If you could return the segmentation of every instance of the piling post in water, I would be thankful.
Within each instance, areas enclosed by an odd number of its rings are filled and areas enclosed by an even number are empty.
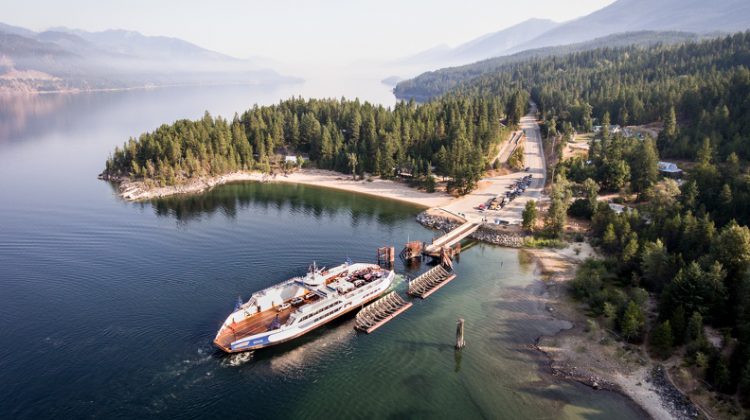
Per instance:
[[[392,268],[395,258],[395,252],[394,247],[390,247],[384,246],[386,247],[379,247],[377,251],[377,256],[378,264],[386,268]]]
[[[457,323],[456,338],[456,346],[455,344],[456,349],[461,349],[465,347],[464,334],[464,319],[460,318],[462,319],[458,319]]]

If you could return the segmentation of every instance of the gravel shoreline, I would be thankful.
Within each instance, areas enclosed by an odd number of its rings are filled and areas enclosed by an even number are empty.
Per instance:
[[[660,420],[667,419],[692,420],[700,417],[699,412],[693,403],[671,381],[663,366],[651,360],[641,347],[615,342],[609,332],[600,328],[592,329],[587,326],[588,318],[584,315],[581,307],[567,296],[565,283],[575,272],[576,266],[593,252],[588,245],[581,245],[577,252],[569,248],[562,250],[526,250],[537,260],[539,275],[545,285],[545,293],[548,297],[548,310],[554,318],[570,322],[573,327],[550,336],[540,336],[534,347],[547,357],[553,375],[562,379],[575,381],[595,389],[620,393],[642,408],[649,417]]]
[[[396,200],[427,208],[439,207],[452,201],[454,197],[442,192],[429,193],[412,188],[404,183],[376,178],[365,180],[356,180],[348,175],[328,170],[305,169],[287,174],[270,175],[257,172],[236,172],[213,177],[205,177],[194,179],[182,184],[171,186],[153,186],[140,181],[134,181],[126,177],[111,177],[104,174],[100,174],[98,178],[118,184],[118,194],[121,198],[132,201],[140,201],[176,195],[201,193],[223,184],[247,181],[292,183],[329,188],[375,196],[380,198]]]

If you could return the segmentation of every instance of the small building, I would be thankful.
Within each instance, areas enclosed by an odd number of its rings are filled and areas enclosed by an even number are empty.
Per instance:
[[[303,156],[293,155],[285,155],[284,160],[285,163],[289,163],[296,164],[298,163],[298,159],[301,159],[302,162],[306,162],[308,160],[307,158]]]
[[[619,133],[622,129],[619,125],[609,125],[609,130],[610,134],[615,134]],[[602,126],[600,125],[595,125],[592,127],[595,134],[599,134],[602,130]]]
[[[617,214],[621,214],[629,210],[629,207],[623,205],[610,202],[608,204],[609,208],[615,212]]]
[[[675,163],[669,162],[660,161],[658,164],[658,169],[661,174],[667,177],[674,178],[680,178],[683,172]]]

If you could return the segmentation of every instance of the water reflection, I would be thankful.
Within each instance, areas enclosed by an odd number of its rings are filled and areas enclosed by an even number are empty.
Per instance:
[[[216,214],[221,214],[230,219],[235,219],[240,212],[251,207],[281,213],[289,211],[293,214],[303,213],[313,215],[316,219],[333,218],[342,215],[350,215],[351,225],[355,226],[361,222],[370,222],[375,221],[381,224],[392,226],[403,219],[405,215],[417,211],[416,207],[406,206],[399,202],[377,199],[365,195],[353,194],[318,187],[295,184],[283,184],[252,182],[241,182],[224,185],[213,189],[205,194],[167,197],[141,203],[142,208],[151,205],[158,216],[174,218],[182,224]]]
[[[14,140],[23,134],[39,135],[40,131],[59,127],[66,119],[59,111],[76,96],[63,94],[59,95],[6,95],[0,94],[0,142]],[[35,122],[43,119],[48,124],[35,124]],[[31,130],[32,126],[36,130]]]

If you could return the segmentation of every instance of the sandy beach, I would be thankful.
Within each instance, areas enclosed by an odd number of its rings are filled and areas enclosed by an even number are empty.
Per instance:
[[[203,192],[217,186],[234,182],[252,181],[259,182],[277,182],[294,183],[317,186],[371,195],[379,197],[401,201],[427,208],[444,206],[453,200],[452,196],[443,192],[429,193],[412,188],[403,183],[375,178],[370,181],[364,180],[355,180],[350,176],[337,172],[325,170],[302,170],[286,175],[271,176],[257,172],[237,172],[215,177],[198,179],[181,185],[161,187],[150,187],[139,181],[120,180],[119,195],[125,199],[135,201],[146,200],[180,194],[193,194]]]

